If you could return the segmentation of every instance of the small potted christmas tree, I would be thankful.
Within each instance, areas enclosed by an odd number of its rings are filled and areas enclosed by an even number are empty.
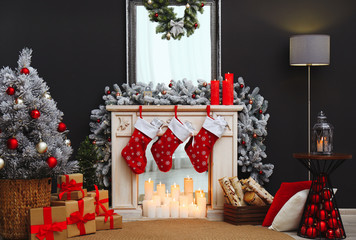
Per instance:
[[[66,126],[62,121],[63,113],[57,109],[56,103],[51,97],[48,87],[42,78],[38,76],[37,70],[30,66],[32,50],[26,48],[21,51],[18,62],[18,67],[15,71],[6,66],[0,70],[0,194],[0,233],[4,238],[19,239],[28,238],[28,209],[49,206],[51,189],[51,176],[69,173],[77,169],[77,162],[68,160],[72,152],[70,140],[66,138],[67,131]]]

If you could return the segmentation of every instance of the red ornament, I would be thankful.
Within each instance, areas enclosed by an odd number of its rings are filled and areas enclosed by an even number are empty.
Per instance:
[[[173,84],[171,83],[170,82],[169,87],[172,88]]]
[[[97,119],[97,123],[100,123],[102,121],[99,119]]]
[[[33,110],[32,110],[30,114],[33,119],[38,119],[40,116],[41,115],[39,110],[35,109]]]
[[[242,145],[245,145],[247,143],[244,141],[242,141]]]
[[[7,94],[10,95],[14,95],[15,93],[15,89],[12,87],[8,87],[6,91]]]
[[[28,68],[22,68],[20,72],[22,74],[26,74],[27,76],[30,72]]]
[[[155,13],[154,17],[155,15],[155,18],[158,18],[158,13]]]
[[[259,172],[260,175],[264,173],[263,172],[261,169]]]
[[[320,202],[320,198],[319,194],[313,194],[312,197],[311,201],[312,199],[312,203],[316,203],[316,204]]]
[[[327,222],[327,223],[329,227],[330,228],[334,228],[338,227],[338,222],[336,218],[329,218]]]
[[[18,146],[18,142],[16,138],[9,138],[7,141],[7,145],[8,149],[12,149],[13,150],[17,148]]]
[[[96,145],[96,141],[95,139],[92,143],[95,145]]]
[[[165,90],[164,89],[161,93],[162,95],[166,95],[167,91]]]
[[[209,84],[206,82],[205,82],[203,83],[203,87],[205,87]]]
[[[323,199],[328,200],[330,200],[332,196],[331,190],[329,189],[324,189],[322,193]]]
[[[251,104],[252,106],[253,102],[250,98],[249,103],[250,104]]]
[[[263,113],[262,109],[260,109],[259,112],[261,115]]]
[[[195,29],[199,26],[198,25],[196,22],[194,25]]]
[[[257,134],[255,132],[253,135],[253,138],[257,138]]]
[[[194,94],[192,94],[192,98],[195,99],[196,97],[196,95]]]
[[[203,8],[204,7],[204,3],[201,3],[201,7]]]
[[[334,239],[334,231],[332,229],[328,229],[326,233],[326,237],[329,239]]]
[[[334,209],[334,210],[331,211],[331,216],[334,218],[338,218],[339,216],[339,215],[338,211]]]
[[[57,164],[57,159],[55,157],[51,156],[52,157],[48,157],[46,161],[49,167],[53,169]]]
[[[321,221],[317,223],[316,228],[318,231],[323,232],[327,231],[328,228],[326,223],[325,221]]]
[[[139,95],[138,91],[136,94],[137,95]]]
[[[337,228],[334,233],[336,238],[342,238],[344,236],[344,232],[342,228]]]
[[[317,229],[314,227],[309,227],[307,230],[307,236],[311,238],[315,238],[317,235]]]
[[[307,215],[310,216],[314,215],[318,210],[318,206],[314,204],[312,204],[308,206],[307,211]]]
[[[325,201],[324,204],[324,209],[329,212],[333,210],[333,203],[330,201]]]
[[[243,88],[245,86],[242,84],[240,84],[240,88]]]
[[[308,226],[312,226],[314,222],[314,219],[312,217],[309,217],[305,218],[305,224]]]
[[[318,218],[321,220],[326,220],[327,216],[327,212],[324,210],[319,210],[317,214]]]
[[[60,132],[64,132],[66,129],[66,125],[62,122],[61,121],[58,125],[58,129],[56,129]]]
[[[111,142],[111,138],[110,137],[106,140],[109,142]]]
[[[107,92],[108,95],[112,93],[111,92],[109,89]]]
[[[301,230],[300,228],[300,232],[302,235],[306,235],[306,233],[307,229],[305,225],[302,225]]]

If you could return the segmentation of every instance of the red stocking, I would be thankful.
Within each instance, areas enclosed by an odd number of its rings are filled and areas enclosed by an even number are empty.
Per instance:
[[[203,126],[199,132],[194,138],[189,140],[185,147],[185,150],[191,161],[196,171],[200,173],[204,172],[208,170],[208,158],[215,143],[222,135],[224,132],[227,124],[223,117],[218,116],[216,119],[210,118],[210,105],[207,108],[208,115],[204,121]]]
[[[192,128],[189,122],[183,124],[178,120],[177,115],[177,105],[175,108],[175,117],[171,121],[166,131],[152,146],[151,150],[153,157],[156,162],[158,167],[162,172],[166,172],[170,170],[172,166],[172,156],[177,147],[188,138],[191,134]]]
[[[147,162],[146,158],[145,153],[147,146],[152,139],[156,136],[162,123],[161,121],[155,118],[151,123],[149,123],[142,119],[142,106],[140,106],[140,118],[138,118],[135,124],[135,129],[131,138],[130,139],[128,144],[123,149],[121,153],[122,157],[124,158],[128,165],[135,174],[140,174],[144,172]]]

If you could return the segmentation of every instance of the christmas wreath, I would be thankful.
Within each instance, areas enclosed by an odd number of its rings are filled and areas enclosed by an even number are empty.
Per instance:
[[[143,0],[143,3],[149,13],[149,17],[150,21],[159,23],[156,29],[156,33],[164,33],[161,38],[169,40],[171,38],[180,40],[182,36],[184,36],[186,31],[188,37],[194,33],[196,29],[200,26],[197,16],[197,12],[203,13],[204,2],[197,0],[175,0],[180,5],[185,5],[186,8],[184,12],[184,16],[182,18],[178,18],[175,12],[173,7],[168,7],[170,0]]]

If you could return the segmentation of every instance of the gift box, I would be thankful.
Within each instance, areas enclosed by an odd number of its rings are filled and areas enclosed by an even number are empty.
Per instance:
[[[66,200],[74,200],[72,199],[71,198],[71,193],[74,192],[79,191],[82,193],[81,197],[85,196],[84,190],[82,189],[83,183],[83,175],[81,174],[71,174],[67,175],[62,175],[58,176],[57,181],[57,193],[59,194],[59,198],[64,201],[63,196],[65,195]],[[80,193],[76,193],[73,195],[77,196],[80,196]],[[76,198],[79,199],[81,198]]]
[[[97,216],[100,215],[105,214],[106,211],[109,210],[109,203],[108,194],[109,196],[108,190],[98,190],[98,186],[94,185],[96,190],[88,192],[88,196],[94,198],[95,212]]]
[[[96,224],[96,230],[104,230],[117,229],[121,229],[122,227],[122,216],[115,213],[114,214],[114,210],[107,210],[105,214],[98,216],[95,218]]]
[[[51,199],[52,200],[54,201],[59,200],[64,200],[62,201],[69,200],[79,200],[87,196],[87,189],[81,189],[83,190],[77,191],[63,192],[63,194],[56,193],[52,194]],[[60,195],[61,197],[58,196]]]
[[[97,232],[96,231],[95,214],[94,199],[90,197],[86,197],[77,201],[73,200],[63,201],[52,201],[51,204],[53,206],[66,206],[67,230],[67,237],[71,237],[93,233]]]
[[[30,209],[30,239],[33,240],[40,239],[40,240],[44,239],[49,240],[62,240],[67,239],[67,231],[66,212],[66,208],[62,206],[58,207],[50,207]]]

